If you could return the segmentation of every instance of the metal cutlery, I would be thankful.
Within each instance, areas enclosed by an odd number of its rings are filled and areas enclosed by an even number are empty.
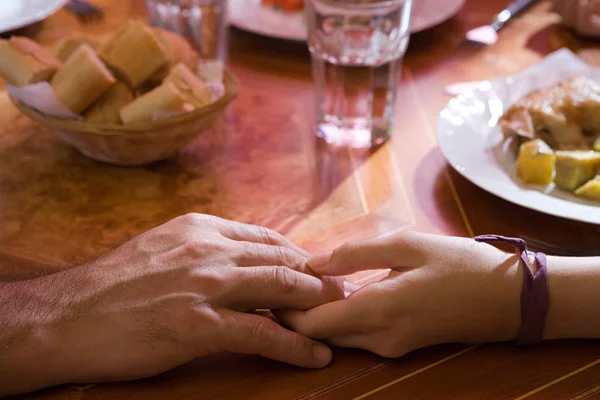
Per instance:
[[[79,19],[84,22],[88,22],[102,19],[104,14],[101,8],[88,2],[84,0],[70,0],[67,4],[66,8]]]
[[[524,11],[536,2],[536,0],[516,0],[511,3],[502,11],[496,16],[491,24],[473,29],[466,33],[466,37],[469,41],[487,45],[491,45],[496,43],[498,39],[498,31],[504,27],[508,23],[510,19]]]

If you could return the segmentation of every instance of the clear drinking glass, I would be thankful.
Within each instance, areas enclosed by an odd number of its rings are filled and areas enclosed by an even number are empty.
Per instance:
[[[393,122],[396,94],[401,74],[402,60],[408,46],[412,0],[307,0],[306,4],[309,29],[309,48],[312,56],[313,72],[317,92],[316,111],[317,135],[332,145],[365,148],[383,143],[391,136]]]
[[[195,46],[201,58],[210,60],[211,59],[226,61],[227,55],[227,0],[146,0],[147,9],[151,25],[178,33],[187,38],[189,42]]]

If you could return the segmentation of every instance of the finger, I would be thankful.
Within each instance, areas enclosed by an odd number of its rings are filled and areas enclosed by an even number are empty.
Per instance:
[[[234,260],[240,267],[266,266],[286,266],[300,272],[315,274],[306,265],[307,257],[287,247],[274,245],[251,243],[244,242],[236,245],[238,253],[234,256]]]
[[[321,304],[345,298],[343,289],[331,283],[323,281],[315,277],[281,266],[272,267],[257,267],[237,268],[232,273],[231,284],[223,297],[224,304],[239,310],[246,310],[262,308],[274,309],[279,308],[288,308],[304,310],[315,307]]]
[[[245,354],[256,354],[271,359],[302,367],[313,368],[321,368],[326,366],[330,363],[332,355],[330,349],[326,346],[297,333],[289,331],[270,319],[250,314],[239,313],[230,311],[226,314],[226,321],[223,349],[227,351]]]
[[[326,339],[334,337],[361,333],[364,329],[364,322],[369,312],[363,304],[365,302],[355,301],[349,298],[343,300],[327,303],[307,311],[291,310],[273,310],[274,315],[288,327],[295,331],[312,338],[317,339]]]
[[[243,241],[285,247],[293,251],[306,257],[310,256],[310,253],[297,246],[284,236],[266,227],[258,226],[220,219],[219,218],[217,225],[218,230],[223,236],[236,241]]]
[[[238,244],[238,254],[232,258],[240,267],[273,266],[286,266],[296,271],[315,276],[317,276],[307,264],[307,257],[304,256],[286,247],[244,242]],[[353,287],[349,286],[347,288],[344,279],[339,277],[325,277],[319,276],[319,278],[343,289],[351,293]]]
[[[375,238],[359,242],[348,243],[328,253],[319,254],[309,258],[308,263],[309,267],[318,274],[339,276],[367,270],[393,268],[401,266],[408,267],[419,265],[423,260],[422,242],[418,236],[412,233],[400,233],[392,235]]]
[[[345,335],[334,337],[324,340],[328,344],[332,346],[348,348],[363,349],[369,350],[370,345],[371,346],[373,338],[367,334],[351,334],[349,335]]]

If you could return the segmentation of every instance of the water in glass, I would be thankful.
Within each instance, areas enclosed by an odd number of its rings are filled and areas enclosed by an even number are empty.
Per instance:
[[[312,54],[313,72],[317,93],[316,112],[318,136],[335,146],[368,147],[380,144],[390,137],[392,129],[396,94],[400,77],[403,57],[409,42],[409,29],[412,0],[307,0],[307,14],[309,25],[309,48]]]
[[[227,0],[145,0],[151,25],[178,33],[187,38],[196,47],[202,59],[217,59],[225,62],[227,55]]]

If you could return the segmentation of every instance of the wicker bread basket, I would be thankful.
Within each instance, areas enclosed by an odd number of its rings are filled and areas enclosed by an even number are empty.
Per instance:
[[[161,120],[148,123],[140,123],[128,125],[107,125],[91,124],[78,121],[61,119],[47,116],[25,105],[11,96],[11,100],[20,111],[47,128],[84,155],[92,159],[112,164],[128,166],[138,166],[165,159],[174,155],[212,125],[224,111],[228,105],[237,95],[239,87],[237,79],[228,71],[224,71],[224,78],[225,94],[214,103],[187,113]]]

